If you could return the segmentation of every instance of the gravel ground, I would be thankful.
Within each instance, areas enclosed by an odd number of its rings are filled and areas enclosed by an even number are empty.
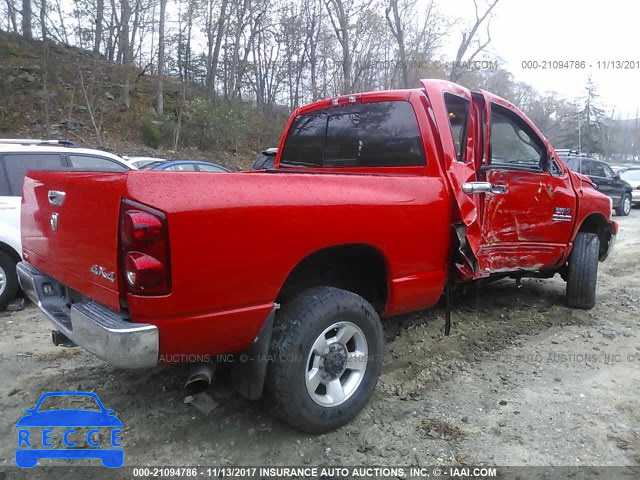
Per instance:
[[[605,465],[636,466],[640,464],[640,345],[637,326],[640,306],[640,211],[634,210],[629,217],[617,217],[622,229],[614,254],[600,266],[598,305],[591,311],[571,310],[564,305],[564,283],[557,277],[551,280],[524,279],[519,290],[513,280],[503,280],[454,298],[452,336],[443,337],[443,309],[436,308],[387,320],[384,327],[387,338],[385,368],[372,401],[352,423],[332,433],[316,436],[301,434],[272,419],[260,402],[249,402],[236,395],[223,375],[199,400],[209,400],[210,411],[197,402],[185,403],[181,390],[188,371],[187,367],[160,367],[145,371],[118,371],[79,348],[54,347],[50,340],[50,325],[33,305],[19,312],[0,312],[0,466],[13,466],[16,437],[15,423],[27,408],[32,407],[43,392],[55,390],[81,390],[97,392],[107,408],[113,408],[124,424],[123,439],[126,465],[472,465]],[[3,469],[0,476],[18,474],[13,470]]]

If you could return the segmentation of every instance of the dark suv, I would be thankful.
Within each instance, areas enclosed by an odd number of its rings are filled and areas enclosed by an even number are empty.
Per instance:
[[[566,164],[572,171],[586,175],[593,181],[597,189],[611,198],[613,207],[617,215],[627,216],[630,212],[632,207],[632,188],[630,184],[620,178],[606,162],[572,151],[565,151],[561,150],[557,152]]]

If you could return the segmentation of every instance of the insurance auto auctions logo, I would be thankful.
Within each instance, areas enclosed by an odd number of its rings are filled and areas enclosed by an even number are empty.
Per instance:
[[[121,441],[122,422],[114,415],[114,410],[105,408],[96,393],[77,391],[60,391],[44,393],[33,408],[24,410],[26,414],[17,423],[17,446],[15,454],[16,466],[23,468],[31,468],[36,466],[39,459],[100,459],[104,467],[117,468],[123,465],[124,457]],[[66,408],[81,403],[83,408]]]

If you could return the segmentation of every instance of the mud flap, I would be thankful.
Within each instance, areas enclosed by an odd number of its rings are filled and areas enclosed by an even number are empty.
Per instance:
[[[236,362],[232,368],[231,373],[232,381],[236,390],[244,397],[250,400],[256,400],[260,398],[262,394],[268,363],[267,359],[269,352],[276,309],[274,308],[269,314],[253,344],[239,356],[240,362]]]

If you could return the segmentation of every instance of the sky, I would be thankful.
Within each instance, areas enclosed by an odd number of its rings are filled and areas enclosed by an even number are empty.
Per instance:
[[[589,75],[597,86],[601,105],[608,115],[625,119],[629,116],[634,119],[640,106],[640,2],[632,0],[537,0],[533,1],[515,0],[500,0],[494,10],[495,14],[491,21],[491,42],[487,50],[504,61],[504,68],[513,74],[515,80],[531,84],[538,92],[554,91],[571,101],[585,96],[585,87]],[[437,0],[439,10],[447,16],[469,22],[474,18],[473,0]],[[584,61],[586,69],[524,69],[522,61],[559,61]],[[460,38],[452,35],[449,44],[442,47],[446,57],[454,57]],[[611,61],[632,61],[635,69],[621,70],[610,69]],[[418,0],[418,5],[426,4],[428,0]],[[485,5],[486,0],[478,0],[479,5]]]

